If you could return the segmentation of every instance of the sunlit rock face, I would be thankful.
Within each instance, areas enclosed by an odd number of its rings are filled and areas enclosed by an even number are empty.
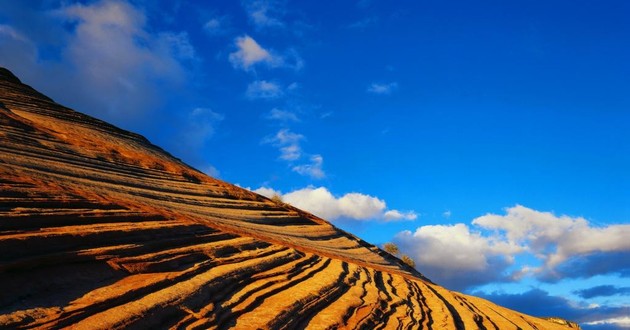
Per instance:
[[[277,201],[273,201],[230,184],[204,175],[137,135],[62,106],[24,84],[6,69],[0,71],[0,328],[53,328],[70,327],[79,329],[154,328],[324,329],[328,328],[395,329],[564,329],[568,326],[511,311],[478,298],[446,290],[378,248],[332,226],[329,222]]]

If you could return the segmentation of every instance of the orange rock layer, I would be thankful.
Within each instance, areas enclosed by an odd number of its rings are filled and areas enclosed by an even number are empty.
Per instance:
[[[238,329],[350,328],[367,329],[563,329],[567,327],[509,310],[478,298],[446,290],[384,252],[310,214],[202,174],[148,142],[145,138],[59,105],[24,84],[5,69],[0,69],[0,328],[34,328],[113,329],[117,328]]]

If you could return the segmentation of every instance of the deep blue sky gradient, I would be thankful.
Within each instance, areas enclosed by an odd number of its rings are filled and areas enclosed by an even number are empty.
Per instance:
[[[630,18],[630,2],[621,0],[589,1],[413,1],[409,0],[313,1],[258,0],[254,1],[0,1],[0,63],[58,102],[137,132],[196,167],[228,181],[253,189],[265,187],[286,193],[310,187],[324,187],[337,198],[354,191],[387,202],[387,209],[415,212],[415,221],[385,221],[381,216],[359,220],[341,216],[332,222],[376,245],[395,240],[402,231],[438,225],[466,224],[474,234],[491,241],[496,233],[472,224],[473,219],[489,214],[502,215],[514,205],[588,221],[589,228],[625,230],[630,223]],[[630,249],[626,246],[612,252],[593,249],[583,255],[574,255],[556,269],[563,278],[552,283],[540,277],[489,279],[487,284],[455,287],[477,293],[528,313],[540,314],[537,303],[541,299],[554,304],[553,312],[585,323],[597,320],[582,316],[597,310],[602,319],[628,315],[627,293],[588,297],[590,290],[630,287],[628,265],[617,260],[627,257]],[[84,46],[77,37],[79,29],[104,17],[115,21],[102,32],[133,31],[132,51],[119,54],[150,52],[149,58],[164,60],[169,74],[154,68],[127,67],[111,80],[85,75],[84,59],[71,56],[72,46]],[[237,39],[248,35],[269,52],[285,61],[279,65],[256,63],[245,71],[229,59],[237,50]],[[269,140],[283,128],[302,135],[300,160],[281,160],[279,147]],[[113,16],[71,13],[72,7],[105,11],[109,4],[120,5],[122,12],[142,18],[121,29]],[[251,83],[264,80],[278,85],[283,95],[267,98],[254,98],[246,92]],[[313,178],[291,169],[320,154],[324,178]],[[503,276],[526,266],[543,267],[542,259],[529,253],[519,254]],[[294,114],[300,121],[268,120],[273,108]],[[252,8],[265,8],[269,25],[255,23],[252,17]],[[122,62],[129,60],[123,56],[108,58],[105,46],[91,55]],[[390,85],[388,93],[370,93],[372,84]],[[203,27],[214,18],[221,23],[214,29]],[[202,109],[206,117],[194,117],[195,109]],[[121,101],[111,107],[108,98]],[[107,94],[103,100],[89,96]],[[568,274],[573,266],[580,274]]]

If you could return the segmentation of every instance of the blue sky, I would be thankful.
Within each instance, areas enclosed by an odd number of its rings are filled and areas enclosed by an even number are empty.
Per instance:
[[[630,22],[628,1],[394,1],[373,0],[325,2],[317,1],[0,1],[0,64],[60,103],[137,132],[206,173],[267,195],[278,193],[289,202],[328,219],[340,227],[378,245],[392,240],[416,260],[418,270],[448,288],[479,295],[530,314],[561,316],[581,322],[585,329],[630,328],[630,132]]]

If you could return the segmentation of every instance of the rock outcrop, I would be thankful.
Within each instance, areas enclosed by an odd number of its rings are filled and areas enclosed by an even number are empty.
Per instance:
[[[141,136],[64,107],[26,85],[7,70],[0,69],[0,328],[73,328],[78,329],[155,328],[324,329],[331,328],[398,329],[568,329],[562,325],[503,308],[482,299],[446,290],[386,253],[315,216],[207,176],[176,159]]]

